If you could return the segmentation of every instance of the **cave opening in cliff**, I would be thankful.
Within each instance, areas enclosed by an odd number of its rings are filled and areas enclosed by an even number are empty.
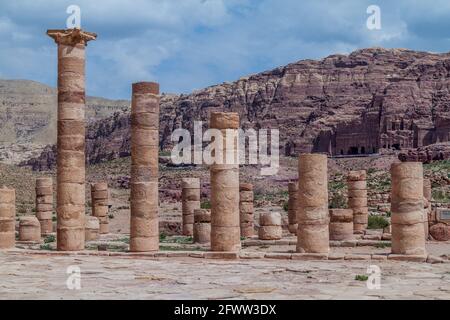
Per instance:
[[[400,150],[401,148],[400,149],[400,144],[396,143],[397,144],[393,144],[392,147],[396,150]]]
[[[357,147],[350,147],[348,153],[350,155],[355,155],[359,154],[359,148]]]

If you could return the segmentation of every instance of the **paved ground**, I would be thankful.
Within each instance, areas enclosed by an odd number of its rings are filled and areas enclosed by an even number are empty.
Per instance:
[[[81,257],[24,255],[4,252],[0,254],[0,299],[450,299],[450,264],[435,264],[386,261],[382,262],[354,261],[313,261],[259,260],[222,261],[187,258],[139,259],[134,258],[85,256]],[[354,276],[366,274],[368,265],[377,263],[382,272],[380,290],[368,290],[365,281],[356,281]],[[66,283],[68,276],[66,268],[71,265],[78,266],[81,270],[81,290],[68,290]]]

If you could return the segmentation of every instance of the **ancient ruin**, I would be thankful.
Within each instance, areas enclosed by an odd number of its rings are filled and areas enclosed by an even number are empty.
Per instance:
[[[96,240],[99,238],[100,230],[100,222],[98,218],[94,216],[86,216],[85,235],[85,240],[88,241]]]
[[[347,177],[348,197],[348,207],[353,210],[354,228],[353,226],[355,232],[360,233],[364,231],[367,227],[368,221],[368,212],[367,193],[366,170],[361,170],[359,171],[350,171]]]
[[[22,217],[20,218],[19,227],[19,241],[34,242],[40,242],[41,240],[41,226],[39,221],[36,217],[32,216],[25,216],[27,217]]]
[[[330,240],[342,241],[345,240],[350,240],[354,238],[353,233],[354,233],[353,224],[353,209],[329,209],[330,220],[329,229]]]
[[[329,228],[328,197],[327,156],[323,154],[303,154],[299,156],[298,171],[299,175],[298,196],[298,204],[297,221],[298,225],[297,240],[297,252],[316,253],[329,253]]]
[[[52,219],[53,215],[53,178],[36,178],[36,186],[35,190],[36,194],[36,216],[40,223],[41,227],[41,234],[44,236],[53,232],[53,223]]]
[[[280,213],[264,213],[260,215],[260,226],[258,232],[259,239],[264,240],[278,240],[282,238],[282,221]]]
[[[211,214],[210,210],[206,209],[195,209],[194,212],[193,238],[194,243],[198,243],[203,244],[209,243],[211,238]]]
[[[214,112],[210,114],[210,128],[217,129],[221,132],[223,137],[222,150],[216,150],[216,162],[210,166],[211,196],[211,251],[237,251],[241,248],[240,235],[239,187],[239,169],[238,156],[237,129],[239,129],[239,115],[236,113]],[[232,143],[226,143],[227,139],[232,140]],[[218,159],[220,154],[223,159]],[[226,157],[229,155],[233,157]]]
[[[253,189],[253,185],[248,183],[240,183],[240,198],[239,202],[240,218],[240,225],[241,237],[248,238],[254,236],[254,211],[253,204],[254,198]]]
[[[83,31],[79,29],[70,29],[68,30],[48,30],[47,35],[54,39],[58,47],[58,104],[57,147],[58,151],[57,164],[57,245],[59,251],[76,251],[84,249],[85,235],[85,122],[85,49],[88,42],[96,39],[96,34]]]
[[[15,247],[15,219],[16,215],[15,200],[15,190],[3,186],[0,190],[0,249],[7,249]]]
[[[99,234],[108,234],[109,232],[108,200],[109,200],[108,186],[106,182],[101,182],[99,183],[95,183],[91,185],[91,196],[92,212],[92,216],[98,218],[99,222]]]
[[[405,162],[403,163],[394,163],[391,167],[392,186],[391,197],[391,205],[392,215],[391,219],[392,227],[392,254],[418,255],[426,255],[424,225],[423,182],[423,171],[422,164],[417,162]]]
[[[152,82],[141,82],[133,84],[132,88],[131,123],[131,176],[130,185],[131,189],[130,200],[131,215],[130,230],[130,251],[134,252],[159,251],[158,186],[158,182],[159,172],[158,167],[159,131],[159,84]]]
[[[288,193],[289,197],[288,202],[288,226],[289,232],[296,235],[297,233],[298,226],[297,219],[297,213],[298,207],[297,209],[298,193],[298,183],[293,182],[289,182],[288,185]]]
[[[189,236],[193,236],[194,218],[194,213],[196,209],[200,209],[200,180],[197,178],[186,178],[182,180],[182,231],[183,235]]]

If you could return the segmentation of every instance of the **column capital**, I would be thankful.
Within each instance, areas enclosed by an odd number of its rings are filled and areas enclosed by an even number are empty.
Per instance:
[[[47,30],[47,35],[55,40],[56,43],[65,45],[74,46],[78,44],[82,44],[87,45],[88,40],[89,41],[97,39],[97,34],[89,32],[84,31],[81,29],[73,28],[75,29],[53,29]]]

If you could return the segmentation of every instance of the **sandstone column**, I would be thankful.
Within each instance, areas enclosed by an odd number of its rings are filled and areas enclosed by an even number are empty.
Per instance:
[[[41,240],[41,228],[39,220],[36,217],[32,216],[25,216],[27,217],[22,217],[20,218],[19,227],[19,240],[21,241],[40,242]]]
[[[158,186],[159,173],[158,168],[159,144],[159,84],[152,82],[141,82],[133,84],[132,89],[131,120],[131,178],[130,185],[131,189],[130,200],[131,215],[130,232],[130,251],[135,252],[159,251]]]
[[[253,189],[253,185],[248,183],[240,183],[240,201],[239,205],[240,213],[240,225],[241,237],[246,237],[246,238],[254,236],[254,213],[253,202],[254,198]]]
[[[200,209],[200,180],[197,178],[186,178],[182,180],[182,229],[183,235],[188,236],[193,236],[194,212],[196,209]]]
[[[396,254],[419,255],[426,254],[423,218],[423,170],[422,163],[418,162],[404,162],[392,164],[391,169],[392,186],[391,195],[391,202],[392,246],[392,253]]]
[[[106,182],[102,182],[100,183],[96,183],[91,185],[91,194],[92,216],[97,217],[99,221],[99,234],[108,234],[109,232],[108,202],[109,200],[108,186]]]
[[[52,219],[53,207],[53,181],[51,177],[47,178],[36,178],[36,216],[40,223],[41,227],[41,234],[44,236],[48,234],[53,232],[53,223]]]
[[[223,135],[222,153],[224,158],[223,164],[217,163],[212,164],[210,168],[211,190],[211,251],[237,251],[241,248],[240,239],[240,225],[239,202],[239,174],[238,151],[238,141],[230,142],[227,147],[227,135],[237,135],[237,131],[239,127],[239,115],[236,113],[212,112],[210,120],[210,128],[220,130]],[[226,154],[235,155],[234,161],[225,161]]]
[[[424,225],[425,239],[429,239],[429,216],[431,215],[432,209],[432,189],[431,180],[429,179],[424,179],[423,181],[424,201]]]
[[[348,208],[353,210],[354,228],[354,233],[361,233],[367,228],[368,222],[368,210],[367,193],[366,170],[361,170],[359,171],[350,171],[347,177],[348,195]]]
[[[353,240],[353,211],[350,209],[329,209],[330,219],[329,230],[330,236],[330,240],[342,241],[345,240]]]
[[[87,42],[96,39],[96,34],[83,31],[79,29],[70,29],[68,30],[50,30],[46,32],[58,45],[58,114],[57,137],[57,249],[63,251],[75,251],[84,250],[85,236],[85,125],[85,49]]]
[[[260,215],[260,227],[258,233],[259,239],[264,240],[278,240],[282,238],[282,224],[281,215],[278,213],[267,212]]]
[[[323,154],[301,154],[299,158],[298,212],[297,215],[298,228],[297,237],[297,252],[304,253],[329,253],[329,232],[328,199],[327,156]]]
[[[211,217],[210,210],[204,209],[194,209],[194,215],[195,223],[193,229],[193,237],[194,243],[198,243],[202,244],[210,242],[211,230]]]
[[[297,212],[298,190],[298,183],[292,182],[291,181],[288,185],[288,192],[289,196],[288,203],[288,226],[289,232],[293,234],[297,234],[298,225],[297,222]]]
[[[85,240],[88,241],[97,240],[99,237],[100,224],[98,218],[93,216],[88,216],[86,217],[85,234]]]
[[[0,249],[5,249],[14,248],[15,244],[15,190],[4,187],[0,188]]]

